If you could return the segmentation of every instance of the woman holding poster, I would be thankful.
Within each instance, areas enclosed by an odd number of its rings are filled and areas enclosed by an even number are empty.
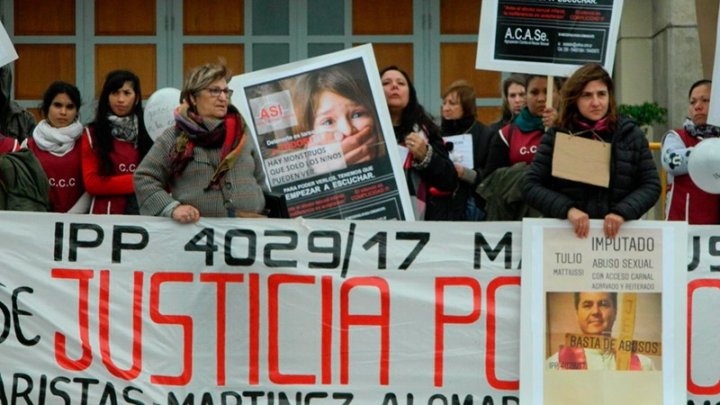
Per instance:
[[[265,178],[258,153],[245,131],[245,122],[230,101],[233,91],[228,88],[229,72],[223,64],[207,64],[195,68],[190,72],[183,86],[181,97],[183,103],[175,112],[175,126],[168,129],[159,137],[135,173],[135,183],[141,214],[171,217],[181,223],[195,223],[202,217],[256,216],[266,208],[263,190]]]
[[[606,237],[614,239],[625,221],[639,218],[655,204],[660,194],[660,182],[657,170],[644,133],[632,120],[618,116],[612,79],[602,66],[597,64],[586,64],[579,68],[567,81],[563,87],[557,128],[550,129],[543,137],[532,164],[526,174],[523,194],[527,203],[540,210],[544,216],[570,220],[577,237],[587,237],[589,230],[589,219],[604,219],[603,230]],[[573,147],[582,141],[582,149]],[[573,163],[567,168],[568,160]]]
[[[394,65],[381,70],[381,79],[397,142],[401,149],[401,157],[405,151],[404,168],[411,197],[413,197],[416,218],[427,220],[452,220],[451,213],[452,195],[458,185],[458,176],[440,137],[440,130],[418,102],[416,90],[407,74]]]

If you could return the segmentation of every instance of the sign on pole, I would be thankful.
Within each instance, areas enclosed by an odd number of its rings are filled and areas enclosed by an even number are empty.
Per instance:
[[[602,64],[608,72],[612,74],[616,43],[621,15],[623,0],[548,0],[544,1],[528,0],[483,0],[482,6],[476,63],[476,68],[480,69],[559,76],[568,76],[580,65],[592,62]]]

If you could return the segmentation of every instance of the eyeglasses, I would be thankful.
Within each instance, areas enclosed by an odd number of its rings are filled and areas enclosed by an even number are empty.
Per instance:
[[[225,94],[227,98],[231,98],[234,92],[232,89],[228,88],[211,87],[206,89],[209,93],[211,96],[216,98],[220,96],[221,92]]]

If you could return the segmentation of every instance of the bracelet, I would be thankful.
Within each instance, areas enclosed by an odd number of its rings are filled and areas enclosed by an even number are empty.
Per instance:
[[[432,147],[428,142],[427,147],[428,147],[427,152],[423,160],[419,162],[417,162],[413,161],[412,166],[414,168],[420,170],[424,169],[428,167],[432,157],[433,151]]]

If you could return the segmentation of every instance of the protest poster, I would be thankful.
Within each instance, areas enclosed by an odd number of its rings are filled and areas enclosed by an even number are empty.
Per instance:
[[[3,66],[17,59],[18,57],[17,53],[5,29],[4,25],[0,21],[0,66]]]
[[[521,311],[521,339],[520,362],[521,376],[520,399],[523,404],[566,404],[593,405],[625,403],[642,404],[675,404],[684,402],[686,394],[685,335],[686,315],[685,276],[682,270],[686,257],[683,242],[687,224],[674,222],[631,222],[624,224],[619,236],[613,239],[603,237],[601,220],[592,220],[588,238],[577,238],[567,221],[540,219],[523,221],[523,269]]]
[[[414,216],[403,169],[371,45],[366,45],[273,68],[235,76],[229,84],[235,90],[233,101],[247,119],[250,131],[259,149],[270,189],[286,196],[290,217],[349,219],[390,219],[413,220]]]
[[[483,0],[482,5],[476,62],[476,68],[480,69],[560,76],[568,76],[580,65],[592,62],[601,64],[612,75],[616,45],[622,9],[623,0],[548,0],[544,1],[528,0]]]
[[[520,277],[520,223],[459,223],[447,228],[426,222],[384,221],[242,219],[214,218],[184,225],[162,217],[112,216],[0,212],[4,247],[0,252],[0,370],[0,404],[9,404],[289,404],[490,404],[517,405]]]

